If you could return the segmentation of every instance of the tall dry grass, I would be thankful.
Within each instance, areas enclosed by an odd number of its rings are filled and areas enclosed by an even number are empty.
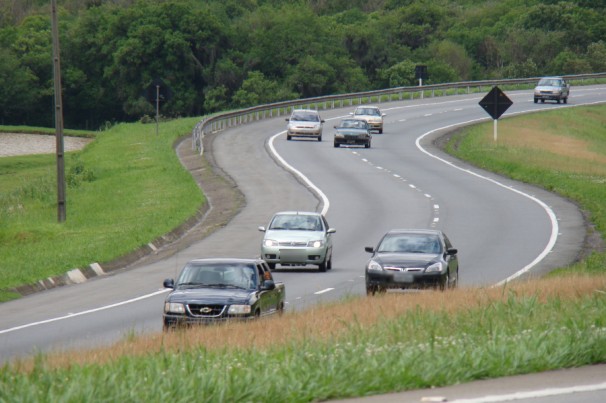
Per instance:
[[[295,312],[247,323],[235,322],[216,325],[195,327],[173,332],[129,337],[109,347],[50,354],[44,359],[44,367],[48,369],[66,368],[91,364],[104,364],[114,362],[126,356],[134,357],[151,355],[163,352],[178,353],[201,349],[212,351],[231,351],[244,349],[261,350],[279,348],[304,342],[337,340],[352,330],[370,329],[379,322],[385,322],[414,311],[429,312],[442,312],[452,315],[504,302],[513,296],[517,298],[534,297],[541,304],[555,298],[564,301],[573,301],[595,293],[606,294],[606,276],[569,275],[562,277],[531,280],[507,284],[501,287],[481,288],[460,288],[446,291],[392,292],[373,297],[357,297],[347,301],[318,306],[303,312]],[[13,368],[19,371],[30,372],[36,364],[36,357],[13,363]]]

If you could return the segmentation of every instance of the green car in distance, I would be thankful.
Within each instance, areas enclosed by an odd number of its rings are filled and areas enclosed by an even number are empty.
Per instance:
[[[332,236],[337,230],[330,228],[325,217],[321,214],[316,212],[285,211],[276,213],[270,221],[267,227],[261,226],[257,229],[265,233],[261,246],[261,258],[266,261],[271,269],[275,269],[277,264],[284,266],[296,266],[317,265],[320,271],[324,272],[332,268],[332,251],[333,247]]]
[[[334,147],[337,148],[343,145],[362,145],[366,148],[370,148],[372,136],[371,137],[370,127],[365,119],[343,119],[338,126],[333,126],[336,130],[334,137]]]

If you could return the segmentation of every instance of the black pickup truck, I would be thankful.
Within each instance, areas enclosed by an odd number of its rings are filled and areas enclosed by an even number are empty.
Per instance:
[[[212,323],[235,319],[249,319],[283,312],[285,301],[285,288],[283,283],[275,283],[266,261],[259,259],[216,258],[212,259],[198,259],[188,262],[182,270],[177,280],[169,279],[164,280],[164,287],[173,289],[164,301],[163,328],[168,330],[184,325]]]

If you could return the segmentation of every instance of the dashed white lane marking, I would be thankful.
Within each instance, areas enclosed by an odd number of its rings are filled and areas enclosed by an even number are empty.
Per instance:
[[[334,288],[326,288],[326,289],[315,292],[314,294],[318,295],[334,290]]]

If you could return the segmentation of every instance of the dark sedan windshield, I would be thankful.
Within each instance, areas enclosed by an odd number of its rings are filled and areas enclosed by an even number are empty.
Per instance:
[[[441,252],[441,244],[438,237],[430,235],[420,234],[396,234],[386,236],[381,242],[378,248],[378,252],[383,253],[416,253],[437,254]]]

